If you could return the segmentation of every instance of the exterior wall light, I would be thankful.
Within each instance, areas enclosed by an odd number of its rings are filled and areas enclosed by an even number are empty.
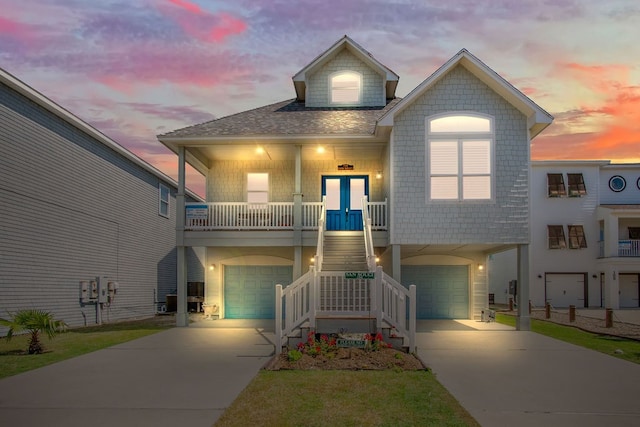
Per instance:
[[[484,266],[483,264],[479,264],[478,267],[478,268],[480,271],[484,270]]]
[[[382,173],[383,172],[379,170],[379,171],[376,172],[375,177],[377,179],[381,179],[383,175]]]
[[[211,271],[213,271],[215,268],[215,264],[210,264],[209,269]]]

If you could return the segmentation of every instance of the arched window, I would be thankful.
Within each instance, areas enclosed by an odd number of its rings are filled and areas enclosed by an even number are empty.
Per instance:
[[[493,198],[493,147],[494,135],[492,118],[480,115],[467,113],[457,113],[427,118],[426,122],[427,132],[427,161],[429,182],[427,186],[429,193],[428,200],[489,200]]]
[[[362,77],[359,73],[351,71],[336,72],[330,76],[330,94],[331,98],[330,102],[333,104],[341,104],[356,105],[361,103],[362,81]]]

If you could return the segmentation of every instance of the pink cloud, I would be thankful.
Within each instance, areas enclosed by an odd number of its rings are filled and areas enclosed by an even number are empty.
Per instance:
[[[243,20],[230,14],[225,12],[211,13],[203,10],[196,4],[183,0],[170,0],[170,3],[177,7],[166,8],[162,6],[158,9],[168,17],[176,21],[183,31],[198,40],[204,42],[213,42],[220,43],[230,36],[241,34],[247,29],[247,23]]]
[[[11,43],[16,43],[22,46],[29,47],[36,47],[39,45],[36,28],[30,25],[24,24],[23,23],[0,16],[0,46],[2,46],[2,38],[8,38]]]

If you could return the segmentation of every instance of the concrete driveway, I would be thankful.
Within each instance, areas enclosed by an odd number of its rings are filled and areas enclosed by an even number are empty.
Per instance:
[[[494,323],[490,324],[469,320],[460,321],[421,321],[417,340],[419,357],[432,369],[437,378],[482,426],[563,426],[640,426],[640,365],[625,361],[530,332],[522,332]]]
[[[190,327],[172,329],[22,374],[0,380],[0,426],[90,426],[94,427],[111,426],[211,426],[247,385],[274,353],[273,338],[267,338],[260,329],[223,329]]]

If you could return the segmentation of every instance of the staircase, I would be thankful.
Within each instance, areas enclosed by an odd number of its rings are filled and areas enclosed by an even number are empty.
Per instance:
[[[366,252],[364,244],[364,238],[363,231],[325,231],[324,241],[322,271],[367,271]]]

